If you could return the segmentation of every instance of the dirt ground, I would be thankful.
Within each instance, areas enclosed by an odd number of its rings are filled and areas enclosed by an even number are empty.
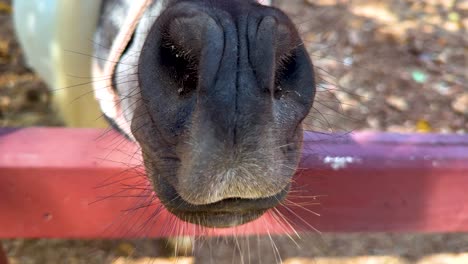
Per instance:
[[[298,26],[316,67],[317,74],[318,96],[313,110],[306,124],[308,129],[328,132],[337,131],[372,130],[400,132],[468,133],[467,57],[468,53],[468,1],[444,0],[388,0],[384,1],[372,0],[280,0],[275,3],[290,15]],[[325,234],[321,236],[307,236],[296,245],[285,237],[275,237],[273,245],[268,238],[252,238],[248,240],[228,238],[220,241],[213,239],[198,244],[188,258],[169,259],[164,240],[136,241],[81,241],[59,240],[7,240],[4,245],[12,263],[90,263],[251,263],[277,263],[281,260],[286,264],[333,263],[387,263],[447,264],[468,263],[468,234]],[[50,107],[51,95],[41,80],[25,66],[20,48],[15,39],[11,23],[11,0],[0,0],[0,126],[60,125],[61,121]]]

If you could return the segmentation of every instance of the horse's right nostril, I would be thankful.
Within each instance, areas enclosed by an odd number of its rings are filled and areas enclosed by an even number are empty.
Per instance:
[[[166,75],[170,77],[177,86],[176,91],[179,96],[183,96],[188,95],[208,80],[213,79],[216,72],[218,61],[221,56],[222,30],[210,16],[202,12],[192,13],[177,16],[168,21],[163,27],[163,31],[159,49],[160,63],[161,68],[166,69]]]
[[[192,53],[177,45],[169,39],[164,39],[160,50],[161,58],[161,64],[172,78],[175,83],[177,84],[176,91],[178,95],[183,97],[196,90],[198,83],[198,76],[199,58]]]

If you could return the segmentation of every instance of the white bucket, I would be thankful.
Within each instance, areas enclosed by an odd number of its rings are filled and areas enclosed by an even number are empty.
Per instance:
[[[92,91],[91,60],[93,53],[93,37],[98,19],[101,0],[13,0],[14,22],[18,38],[26,57],[27,62],[45,81],[54,92],[54,100],[67,125],[80,127],[87,126],[101,126],[104,122],[99,119],[100,113]]]

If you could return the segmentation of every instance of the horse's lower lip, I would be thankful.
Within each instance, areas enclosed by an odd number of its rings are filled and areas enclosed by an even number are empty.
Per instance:
[[[157,182],[154,183],[156,193],[162,203],[166,209],[182,220],[191,223],[208,227],[213,227],[222,228],[245,224],[254,220],[260,217],[268,210],[276,206],[284,200],[289,191],[289,185],[273,196],[255,199],[233,198],[225,199],[211,204],[197,205],[191,204],[182,199],[174,187],[163,177],[153,177]]]
[[[198,205],[192,204],[184,200],[178,193],[175,187],[164,177],[153,177],[157,182],[154,183],[154,187],[157,195],[166,206],[175,208],[181,211],[198,212],[206,211],[221,212],[235,212],[252,211],[269,209],[275,206],[285,199],[290,189],[290,184],[279,190],[275,195],[253,199],[243,198],[228,198],[217,202]]]
[[[241,225],[252,221],[262,216],[267,210],[245,212],[239,213],[215,212],[202,212],[204,213],[196,212],[189,212],[174,210],[170,210],[172,213],[184,221],[194,224],[200,225],[208,227],[221,228],[227,228]]]

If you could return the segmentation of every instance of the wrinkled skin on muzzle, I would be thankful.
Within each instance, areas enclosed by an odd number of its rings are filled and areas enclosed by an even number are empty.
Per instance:
[[[168,210],[183,220],[211,227],[226,227],[238,225],[254,220],[279,203],[286,197],[300,157],[302,134],[302,121],[308,114],[314,98],[315,88],[312,64],[295,27],[288,17],[277,9],[260,5],[253,1],[201,1],[171,1],[152,26],[147,36],[139,57],[138,70],[139,95],[131,123],[132,133],[141,147],[146,169],[157,195]]]

